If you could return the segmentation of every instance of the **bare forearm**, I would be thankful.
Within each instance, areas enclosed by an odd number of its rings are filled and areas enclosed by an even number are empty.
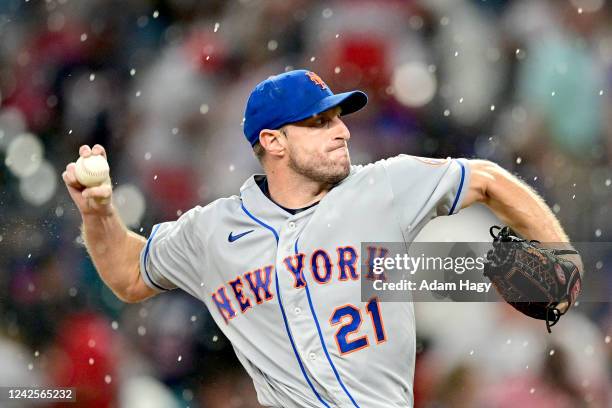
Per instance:
[[[127,229],[114,209],[108,216],[83,216],[83,224],[82,229],[83,237],[88,252],[100,276],[107,286],[121,299],[125,301],[131,301],[131,289],[136,287],[140,278],[139,273],[139,259],[140,253],[146,242],[145,238]]]
[[[499,166],[489,171],[494,178],[494,182],[488,183],[484,203],[504,222],[525,238],[551,243],[569,242],[568,238],[556,217],[541,197],[529,186]]]

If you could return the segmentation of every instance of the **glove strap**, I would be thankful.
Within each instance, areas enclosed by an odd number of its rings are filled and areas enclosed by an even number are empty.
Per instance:
[[[546,326],[548,333],[552,333],[550,328],[556,324],[560,319],[563,314],[555,307],[548,307],[546,313]]]

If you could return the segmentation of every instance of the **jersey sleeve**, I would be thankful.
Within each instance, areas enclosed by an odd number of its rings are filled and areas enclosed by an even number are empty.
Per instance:
[[[383,161],[391,187],[393,198],[394,206],[398,213],[400,225],[403,231],[409,231],[437,216],[455,214],[460,210],[462,201],[467,193],[469,183],[470,171],[469,161],[465,159],[435,159],[406,155],[400,155]]]
[[[180,288],[196,297],[200,285],[203,280],[202,273],[205,263],[204,238],[199,225],[206,224],[204,220],[206,207],[197,206],[186,212],[177,221],[165,222],[154,225],[146,244],[140,255],[140,273],[145,283],[153,289],[159,292]]]

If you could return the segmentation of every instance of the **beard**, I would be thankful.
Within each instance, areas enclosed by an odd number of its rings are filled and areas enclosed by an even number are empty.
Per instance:
[[[289,168],[301,175],[311,180],[333,186],[347,177],[350,172],[350,156],[347,155],[346,160],[339,160],[335,161],[321,153],[314,154],[309,154],[305,152],[299,152],[291,151],[289,157]]]

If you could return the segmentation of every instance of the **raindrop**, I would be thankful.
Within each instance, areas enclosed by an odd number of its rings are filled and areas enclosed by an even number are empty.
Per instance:
[[[530,390],[530,394],[534,394],[535,392],[535,388],[531,388]]]
[[[142,218],[146,210],[146,201],[142,192],[136,185],[130,184],[124,184],[116,188],[113,195],[113,201],[118,211],[121,218],[126,225],[130,227],[135,227],[140,224]]]
[[[609,335],[605,337],[604,342],[607,344],[609,344],[611,340],[611,338]]]
[[[48,161],[43,161],[35,173],[27,177],[21,178],[19,185],[19,190],[24,200],[33,205],[39,206],[49,201],[55,193],[57,188],[57,172]]]
[[[334,73],[337,74],[339,74],[341,72],[341,68],[338,66],[337,65],[334,69]]]
[[[437,88],[437,82],[434,75],[430,72],[425,64],[415,62],[405,64],[398,67],[394,71],[392,77],[392,85],[395,97],[398,101],[404,105],[415,107],[423,106],[429,103],[434,96]]]
[[[95,74],[93,73],[91,73],[89,77],[90,82],[91,81],[94,81],[95,79]]]
[[[86,41],[88,37],[86,33],[82,33],[80,37],[81,42],[82,42]]]
[[[490,110],[493,111],[495,110],[495,105],[491,105]]]
[[[143,326],[139,326],[137,330],[139,335],[142,336],[146,335],[146,328]]]
[[[113,321],[112,320],[111,327],[113,330],[117,330],[119,327],[119,325],[117,321]]]
[[[443,113],[444,115],[444,116],[448,117],[450,115],[450,111],[451,110],[447,109],[446,110],[445,109]]]
[[[196,315],[192,315],[191,317],[191,321],[193,322],[197,321],[197,317]]]
[[[89,365],[94,365],[95,361],[93,358],[89,358],[88,363],[89,361]]]
[[[522,159],[521,157],[517,157],[516,160],[516,164],[520,164],[522,163]]]
[[[130,71],[130,75],[133,76],[136,74],[136,69],[132,68]]]
[[[200,112],[201,114],[205,114],[209,112],[209,106],[206,104],[202,104],[200,107]]]
[[[323,10],[322,13],[323,18],[327,18],[325,19],[332,17],[333,13],[333,11],[331,9],[327,8]]]
[[[182,360],[182,355],[179,355],[177,359],[178,362],[181,362]]]
[[[310,62],[314,62],[316,59],[315,55],[314,57],[313,55],[310,59]]]
[[[552,356],[555,354],[555,350],[553,348],[551,351],[550,349],[549,355]]]
[[[185,389],[182,394],[183,394],[183,398],[187,401],[192,401],[194,396],[192,391],[189,389]]]
[[[136,97],[140,97],[141,93],[140,89],[139,92],[138,90],[135,94]]]
[[[32,134],[26,133],[18,136],[11,141],[7,148],[5,160],[5,164],[14,175],[20,178],[23,178],[34,175],[42,167],[44,152],[44,148],[38,137]]]
[[[273,51],[277,49],[278,47],[278,42],[275,40],[270,40],[267,45],[267,47],[269,51]]]
[[[159,17],[159,11],[157,10],[156,9],[153,13],[153,18],[155,19]]]
[[[235,166],[232,164],[230,164],[229,169],[230,172],[233,172],[235,170]]]
[[[595,236],[597,237],[599,237],[603,234],[602,233],[601,229],[596,229],[595,232]]]
[[[214,32],[216,33],[218,31],[220,24],[219,22],[216,22],[214,26]]]
[[[212,341],[214,342],[217,342],[218,341],[218,337],[219,336],[215,335],[212,337]]]
[[[151,158],[151,154],[150,152],[146,152],[144,156],[145,161],[146,160],[150,160]]]
[[[109,375],[105,375],[105,376],[104,380],[106,384],[110,384],[112,380],[112,377]]]

